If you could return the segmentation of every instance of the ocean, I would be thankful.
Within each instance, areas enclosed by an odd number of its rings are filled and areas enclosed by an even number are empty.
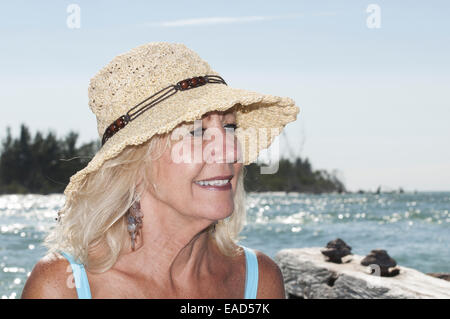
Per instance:
[[[423,272],[450,272],[450,192],[426,192],[395,194],[322,194],[318,195],[294,193],[273,193],[251,193],[247,195],[247,224],[241,234],[241,244],[262,251],[273,258],[277,251],[285,248],[324,247],[330,239],[341,238],[352,247],[352,254],[366,255],[373,249],[384,249],[402,266],[411,267]],[[42,241],[49,229],[56,224],[55,218],[57,210],[64,204],[64,197],[61,193],[50,195],[0,195],[0,298],[19,298],[25,282],[35,263],[45,254],[46,250],[42,245]]]

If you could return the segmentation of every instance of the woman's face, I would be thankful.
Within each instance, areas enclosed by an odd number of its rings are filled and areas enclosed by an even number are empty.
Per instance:
[[[202,218],[214,221],[226,218],[232,214],[234,209],[234,195],[236,190],[237,180],[242,168],[240,157],[240,148],[234,132],[236,125],[235,113],[231,111],[225,112],[214,111],[204,115],[202,119],[191,124],[184,124],[176,128],[170,136],[172,144],[154,164],[154,183],[156,187],[151,190],[153,196],[183,215],[198,218]]]

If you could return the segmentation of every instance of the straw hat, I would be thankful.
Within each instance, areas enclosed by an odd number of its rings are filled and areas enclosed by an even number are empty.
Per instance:
[[[68,201],[75,194],[87,176],[101,168],[104,162],[116,156],[128,145],[138,145],[147,141],[154,135],[171,132],[179,123],[193,121],[201,118],[203,114],[214,110],[223,111],[237,105],[236,117],[237,125],[236,134],[242,145],[242,153],[244,166],[255,161],[260,151],[268,147],[286,124],[295,120],[299,109],[291,98],[273,96],[231,87],[223,83],[209,83],[186,90],[179,90],[169,97],[147,110],[125,125],[121,125],[115,134],[105,133],[113,123],[124,115],[133,107],[162,89],[186,79],[208,75],[219,76],[199,55],[181,43],[153,42],[135,48],[128,52],[117,56],[103,68],[91,79],[88,91],[90,108],[97,118],[98,132],[101,139],[108,135],[108,139],[87,166],[72,176],[64,192]],[[265,131],[259,128],[268,128]]]

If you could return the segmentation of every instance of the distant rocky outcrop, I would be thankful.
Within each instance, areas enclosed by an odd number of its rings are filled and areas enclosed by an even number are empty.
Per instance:
[[[427,275],[437,278],[444,279],[442,280],[450,281],[450,273],[427,273]]]
[[[361,265],[361,261],[366,257],[357,255],[348,255],[342,258],[342,263],[338,264],[327,261],[319,246],[311,248],[285,249],[278,252],[274,258],[281,269],[284,277],[286,293],[288,298],[301,298],[310,299],[314,298],[327,299],[335,298],[348,299],[373,299],[424,298],[450,298],[450,282],[427,275],[414,269],[397,265],[398,273],[395,277],[384,277],[372,275],[373,267]]]

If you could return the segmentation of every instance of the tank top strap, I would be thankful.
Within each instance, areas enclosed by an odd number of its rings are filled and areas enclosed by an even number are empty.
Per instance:
[[[244,250],[246,258],[246,273],[245,290],[244,299],[256,299],[258,286],[258,276],[259,278],[258,269],[258,262],[257,257],[253,249],[243,246],[241,246]]]
[[[60,254],[66,258],[69,262],[71,266],[73,274],[75,285],[79,299],[91,299],[91,293],[86,271],[84,265],[81,263],[76,262],[72,255],[64,252],[60,251]]]

